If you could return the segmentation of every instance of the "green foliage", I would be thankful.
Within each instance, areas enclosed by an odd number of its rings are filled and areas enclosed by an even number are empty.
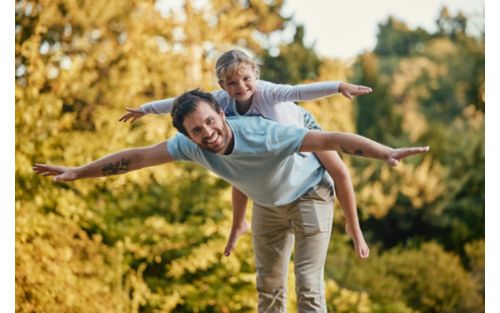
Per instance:
[[[411,165],[413,172],[404,168],[397,168],[398,175],[391,174],[389,179],[385,179],[382,168],[364,161],[355,161],[354,165],[358,169],[355,179],[359,206],[366,213],[368,233],[373,240],[380,241],[385,249],[408,241],[436,239],[447,248],[464,256],[464,243],[484,238],[484,39],[468,36],[459,22],[453,31],[461,36],[451,36],[443,31],[424,36],[415,49],[383,53],[379,51],[374,54],[367,53],[361,56],[355,66],[355,75],[364,83],[373,87],[374,93],[368,97],[360,97],[358,101],[356,125],[358,132],[391,145],[426,144],[431,146],[431,151],[423,162]],[[381,49],[391,47],[390,41],[398,43],[414,36],[420,37],[421,29],[412,30],[403,23],[389,18],[388,24],[381,26],[378,43]]]
[[[41,311],[46,312],[210,312],[246,312],[255,307],[254,269],[249,235],[240,241],[240,250],[230,259],[221,259],[230,224],[228,184],[199,167],[191,165],[166,166],[103,180],[80,181],[69,184],[55,184],[47,178],[33,175],[31,165],[37,162],[74,165],[81,164],[126,147],[152,144],[174,134],[168,118],[160,117],[129,126],[116,122],[126,106],[134,107],[147,100],[174,96],[190,86],[213,89],[213,56],[232,44],[257,45],[250,28],[257,27],[263,32],[271,32],[281,28],[280,3],[269,9],[262,1],[228,5],[215,0],[205,9],[195,8],[190,1],[185,1],[186,20],[180,19],[170,12],[164,18],[151,1],[117,1],[77,3],[73,1],[55,1],[16,1],[16,278],[17,309],[21,312]],[[206,23],[207,16],[218,16],[217,23]],[[199,46],[204,42],[211,42],[214,46]]]
[[[129,298],[128,294],[134,292],[135,285],[130,285],[127,280],[133,275],[133,271],[126,271],[119,251],[104,245],[99,235],[90,237],[78,227],[78,223],[69,219],[53,214],[40,214],[33,209],[25,206],[24,210],[19,210],[16,219],[16,312],[131,312],[134,300]]]
[[[368,294],[371,302],[383,309],[397,304],[402,307],[407,307],[420,312],[484,312],[484,302],[479,292],[475,292],[480,286],[475,278],[465,270],[458,256],[444,251],[440,245],[434,242],[423,243],[420,247],[410,248],[398,247],[381,253],[378,249],[372,249],[370,258],[364,261],[358,260],[352,251],[346,247],[341,238],[335,238],[337,244],[333,250],[333,254],[327,263],[327,274],[348,289],[361,290]],[[476,255],[481,256],[481,250],[475,250]],[[481,264],[477,260],[475,264]]]
[[[306,47],[304,44],[304,27],[301,25],[297,25],[293,40],[290,44],[282,45],[279,50],[279,56],[272,56],[269,51],[265,50],[262,59],[262,79],[277,83],[288,84],[296,84],[304,81],[317,79],[322,62],[314,51],[314,47]]]
[[[436,21],[436,24],[438,28],[438,34],[452,37],[454,40],[458,36],[464,36],[466,31],[467,25],[467,18],[462,12],[458,12],[456,16],[451,16],[447,7],[443,7],[440,12],[438,17]]]
[[[429,39],[430,35],[424,30],[420,28],[416,30],[412,30],[403,22],[398,20],[390,16],[385,24],[379,24],[379,31],[377,37],[377,44],[374,50],[375,53],[380,56],[387,56],[392,55],[405,56],[422,47],[425,42]]]
[[[390,94],[389,82],[381,74],[380,70],[379,59],[375,54],[368,53],[361,56],[357,65],[360,73],[359,83],[371,87],[374,92],[368,97],[360,97],[357,102],[356,123],[358,132],[363,135],[378,141],[393,145],[394,140],[392,138],[396,136],[401,136],[401,119],[400,114],[393,109],[395,101]]]

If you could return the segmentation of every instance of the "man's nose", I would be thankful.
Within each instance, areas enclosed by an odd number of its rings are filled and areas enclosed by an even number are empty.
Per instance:
[[[210,137],[212,133],[212,129],[207,125],[203,125],[201,130],[203,137]]]

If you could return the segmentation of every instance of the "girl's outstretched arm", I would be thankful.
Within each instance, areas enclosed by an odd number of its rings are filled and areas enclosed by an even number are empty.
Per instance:
[[[129,119],[132,123],[141,118],[147,114],[151,113],[156,114],[167,114],[171,112],[175,98],[169,98],[165,99],[149,102],[142,105],[138,108],[134,109],[135,108],[126,108],[127,113],[126,113],[120,117],[119,121],[123,122],[127,122]]]

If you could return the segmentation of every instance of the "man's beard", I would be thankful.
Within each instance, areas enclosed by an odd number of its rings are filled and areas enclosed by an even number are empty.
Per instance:
[[[224,151],[228,146],[228,132],[226,131],[222,130],[220,131],[216,131],[218,137],[217,142],[221,142],[221,144],[216,146],[213,146],[209,144],[204,142],[204,140],[203,139],[202,143],[197,143],[198,146],[203,149],[213,153],[223,154],[226,151]]]

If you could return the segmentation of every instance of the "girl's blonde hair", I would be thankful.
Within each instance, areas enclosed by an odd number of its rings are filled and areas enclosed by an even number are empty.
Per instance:
[[[250,66],[254,71],[258,79],[261,72],[256,62],[249,57],[245,52],[239,49],[233,49],[226,52],[219,57],[216,63],[216,73],[218,81],[221,83],[229,76],[233,74],[238,69],[241,64],[245,64]]]

